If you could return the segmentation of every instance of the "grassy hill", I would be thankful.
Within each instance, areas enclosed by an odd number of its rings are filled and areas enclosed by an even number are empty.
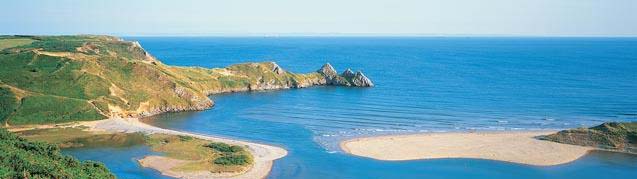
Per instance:
[[[148,53],[136,42],[131,42],[108,36],[0,36],[0,121],[6,125],[38,124],[59,123],[72,121],[95,120],[111,117],[133,117],[146,116],[164,112],[207,109],[214,104],[206,95],[225,92],[294,88],[298,88],[316,85],[342,85],[353,86],[345,80],[339,84],[333,83],[328,84],[329,78],[324,73],[316,72],[297,74],[286,71],[273,62],[237,64],[224,68],[177,67],[163,64]],[[353,74],[347,78],[353,81],[369,80],[361,74],[354,78]]]
[[[557,133],[541,137],[541,139],[563,143],[576,145],[589,146],[610,150],[633,153],[637,153],[637,122],[609,122],[590,128],[580,128],[561,131]]]
[[[18,137],[4,129],[0,129],[0,178],[47,178],[70,179],[116,178],[103,164],[90,161],[81,162],[69,156],[62,155],[58,147],[54,145],[38,142],[30,142]]]

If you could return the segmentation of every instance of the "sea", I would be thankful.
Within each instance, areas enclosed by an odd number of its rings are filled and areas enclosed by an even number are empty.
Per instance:
[[[533,37],[123,37],[127,40],[139,41],[146,50],[168,65],[193,66],[212,68],[250,62],[274,61],[286,70],[297,73],[314,72],[326,63],[332,64],[339,73],[350,67],[354,71],[360,70],[376,84],[374,88],[320,86],[300,89],[231,93],[210,96],[215,102],[215,106],[208,110],[192,112],[168,113],[146,118],[145,122],[159,127],[268,144],[282,147],[289,151],[288,156],[275,161],[269,179],[372,179],[469,178],[637,178],[637,155],[596,151],[568,164],[544,167],[480,159],[444,159],[401,161],[382,161],[346,154],[339,149],[338,142],[356,137],[429,132],[557,130],[593,126],[609,121],[637,121],[637,38]],[[101,161],[120,178],[166,178],[154,170],[140,167],[136,160],[154,152],[143,146],[68,149],[63,152],[85,160]]]

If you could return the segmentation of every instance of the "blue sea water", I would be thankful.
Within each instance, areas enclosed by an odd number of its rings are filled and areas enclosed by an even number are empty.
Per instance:
[[[595,125],[605,121],[637,121],[637,38],[514,38],[462,37],[445,38],[377,37],[235,37],[129,37],[125,39],[140,41],[143,47],[166,64],[188,66],[221,67],[237,63],[257,61],[274,61],[287,70],[295,72],[311,72],[328,61],[340,71],[349,68],[363,71],[377,86],[372,88],[316,87],[304,89],[212,95],[216,103],[214,108],[204,111],[165,114],[146,119],[147,122],[161,127],[247,140],[281,146],[289,150],[289,155],[276,161],[269,178],[515,178],[576,178],[637,177],[637,156],[605,152],[594,152],[572,163],[548,167],[539,167],[485,160],[465,159],[444,159],[395,162],[375,160],[343,154],[337,147],[338,142],[351,137],[400,133],[481,130],[524,130],[561,129]],[[158,174],[153,171],[143,170],[133,161],[120,163],[117,159],[143,156],[150,151],[133,147],[134,152],[116,157],[100,157],[80,148],[67,152],[80,158],[104,161],[121,178],[153,178]]]

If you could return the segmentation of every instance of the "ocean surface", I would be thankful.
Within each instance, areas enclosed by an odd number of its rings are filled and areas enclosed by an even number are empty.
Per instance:
[[[211,110],[163,114],[145,119],[146,122],[160,127],[252,141],[285,147],[290,155],[276,161],[269,178],[276,179],[302,178],[306,179],[333,178],[354,179],[389,178],[578,178],[637,177],[637,156],[606,152],[594,152],[572,163],[548,167],[540,167],[486,160],[464,159],[443,159],[394,162],[380,161],[343,154],[338,147],[339,141],[352,137],[423,132],[562,129],[596,125],[606,121],[637,121],[637,38],[546,38],[430,37],[426,38],[398,37],[128,37],[124,39],[140,41],[143,47],[166,64],[185,66],[220,67],[243,62],[274,61],[287,70],[300,73],[315,71],[329,61],[340,73],[347,68],[362,70],[377,86],[373,88],[318,87],[302,89],[224,94],[210,96],[217,103]],[[121,178],[159,178],[157,171],[142,168],[134,161],[150,152],[147,148],[139,146],[123,148],[78,149],[64,151],[80,158],[102,161]]]

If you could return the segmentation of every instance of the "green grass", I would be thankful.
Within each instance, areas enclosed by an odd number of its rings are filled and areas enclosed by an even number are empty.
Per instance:
[[[125,147],[144,144],[146,140],[146,135],[139,133],[98,133],[86,131],[79,127],[67,127],[63,128],[37,129],[17,132],[18,135],[31,141],[37,141],[50,143],[58,146],[62,148],[85,147]]]
[[[101,115],[91,104],[84,100],[83,100],[45,95],[43,96],[30,96],[23,98],[20,106],[17,110],[14,116],[10,117],[8,120],[9,123],[14,125],[25,124],[35,124],[58,123],[77,121],[97,120],[105,118],[105,116]]]
[[[15,47],[26,45],[28,45],[34,42],[34,40],[33,39],[25,38],[15,38],[11,39],[0,39],[0,50]]]
[[[81,162],[73,157],[61,154],[60,150],[57,146],[41,142],[30,142],[9,132],[4,129],[0,129],[0,178],[47,178],[70,179],[89,179],[98,178],[102,179],[115,178],[115,176],[101,163],[90,161]]]

